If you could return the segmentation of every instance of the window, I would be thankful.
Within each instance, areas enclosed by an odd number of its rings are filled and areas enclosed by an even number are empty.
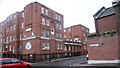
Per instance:
[[[57,31],[56,36],[56,38],[59,39],[59,35]]]
[[[42,42],[42,50],[49,50],[50,48],[50,43],[48,43],[44,42],[43,44]]]
[[[10,31],[12,31],[12,26],[10,26]]]
[[[59,34],[60,40],[62,38],[62,34]]]
[[[59,25],[60,24],[56,23],[56,29],[59,29]]]
[[[64,38],[66,38],[66,35],[64,35]]]
[[[11,62],[14,63],[20,63],[20,60],[14,59],[12,59]]]
[[[2,64],[10,64],[11,63],[10,60],[4,60],[0,60],[0,63],[2,61]]]
[[[45,37],[45,30],[43,28],[42,33],[42,37]]]
[[[15,48],[13,44],[12,46],[13,50],[13,54],[15,51],[15,49],[13,48]]]
[[[20,28],[24,28],[24,22],[22,22],[22,27]]]
[[[57,50],[63,49],[62,48],[62,44],[61,43],[57,43]]]
[[[71,34],[69,34],[69,38],[72,38]]]
[[[13,26],[13,30],[15,30],[15,23]]]
[[[64,29],[64,32],[66,32],[66,29]]]
[[[13,40],[15,40],[15,35],[13,33]]]
[[[45,12],[46,15],[48,15],[48,9],[46,9]]]
[[[58,15],[56,13],[55,18],[56,20]]]
[[[22,38],[22,34],[20,34],[20,41]]]
[[[10,34],[10,41],[12,41],[12,36]]]
[[[41,13],[44,14],[44,7],[41,7]]]
[[[84,45],[84,49],[87,49],[86,45],[85,47]]]
[[[9,51],[13,50],[11,48],[11,44],[9,47]]]
[[[60,44],[60,49],[62,49],[62,44]]]
[[[48,42],[46,48],[48,51],[50,48],[50,44]]]
[[[58,19],[60,22],[61,18],[60,15],[58,15]]]
[[[49,26],[49,19],[46,20],[46,25]]]
[[[67,51],[67,47],[65,45],[65,51]]]
[[[60,23],[60,30],[62,30],[62,25]]]
[[[45,20],[46,19],[42,18],[42,25],[45,25]]]
[[[59,51],[59,44],[57,44],[57,48]]]
[[[48,29],[46,32],[46,37],[50,37],[50,31]]]
[[[27,32],[32,30],[32,24],[28,24],[27,26],[26,24],[26,30]]]
[[[42,50],[45,50],[46,46],[46,43],[42,43]]]
[[[71,47],[69,45],[69,50],[71,50]]]
[[[6,38],[6,42],[8,42],[8,35]]]

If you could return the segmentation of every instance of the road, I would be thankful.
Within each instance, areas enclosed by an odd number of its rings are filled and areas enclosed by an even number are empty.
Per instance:
[[[38,67],[42,67],[40,66],[48,68],[46,67],[50,66],[49,67],[53,66],[57,66],[57,68],[60,66],[61,68],[61,66],[65,67],[68,66],[68,67],[73,65],[79,63],[87,62],[87,59],[85,55],[81,56],[78,56],[66,59],[58,61],[50,62],[43,62],[33,63],[33,68],[36,67],[34,68]]]

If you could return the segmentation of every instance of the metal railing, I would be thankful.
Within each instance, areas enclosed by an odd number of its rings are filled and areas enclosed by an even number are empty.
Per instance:
[[[68,57],[79,56],[82,54],[79,52],[67,52],[65,53],[56,53],[42,54],[34,54],[36,53],[30,54],[3,54],[2,57],[4,58],[8,57],[6,58],[18,58],[18,59],[30,62],[37,62],[46,61],[50,61],[54,59],[64,58]]]

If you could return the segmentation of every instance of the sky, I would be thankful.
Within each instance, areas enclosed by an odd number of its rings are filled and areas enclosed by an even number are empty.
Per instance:
[[[88,28],[89,28],[91,33],[94,32],[95,32],[95,28],[93,15],[102,7],[105,6],[107,8],[112,6],[112,1],[114,0],[0,0],[0,10],[1,8],[0,15],[0,22],[4,21],[6,18],[7,17],[11,14],[17,12],[15,11],[20,11],[24,10],[24,7],[28,4],[32,2],[35,2],[36,1],[50,8],[63,15],[64,15],[64,26],[65,28],[68,27],[79,24],[83,25]]]

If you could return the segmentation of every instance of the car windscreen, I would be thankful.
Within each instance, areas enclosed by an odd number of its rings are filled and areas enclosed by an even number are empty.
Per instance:
[[[14,63],[20,63],[20,60],[16,59],[11,59],[11,62]]]
[[[10,60],[0,60],[0,63],[3,64],[11,64]]]

